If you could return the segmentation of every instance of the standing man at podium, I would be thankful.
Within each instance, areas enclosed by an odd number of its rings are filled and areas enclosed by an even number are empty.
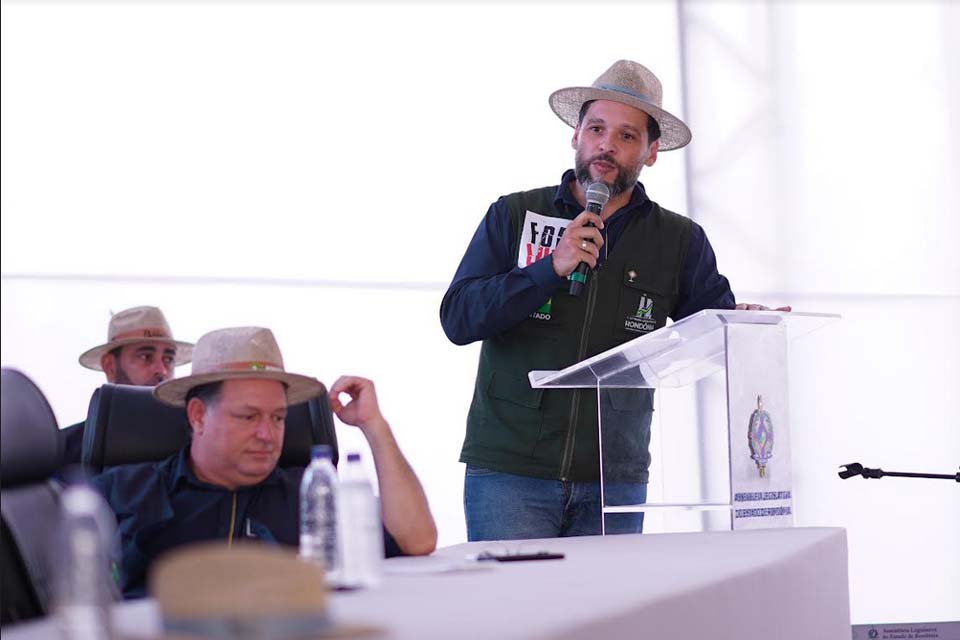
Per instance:
[[[643,166],[653,167],[659,152],[682,148],[692,139],[687,125],[663,109],[661,83],[649,69],[635,62],[620,59],[590,86],[559,89],[548,98],[555,115],[573,128],[574,168],[565,172],[558,185],[503,196],[493,203],[476,231],[440,306],[441,323],[448,338],[458,346],[482,340],[479,366],[460,461],[467,464],[463,499],[469,540],[540,538],[601,533],[596,393],[588,389],[533,390],[526,375],[531,370],[559,370],[656,329],[703,309],[736,307],[728,281],[718,271],[714,252],[701,226],[654,203],[637,180]],[[653,391],[648,389],[604,389],[604,406],[612,406],[611,418],[604,416],[604,433],[616,433],[615,447],[605,451],[605,491],[607,504],[638,504],[646,501]],[[641,532],[641,513],[607,516],[606,532]],[[588,210],[586,192],[596,193],[598,181],[607,187],[609,198],[596,213]],[[575,296],[569,280],[581,278],[582,290]],[[576,276],[582,262],[586,276]],[[762,308],[758,305],[736,305],[741,308]]]

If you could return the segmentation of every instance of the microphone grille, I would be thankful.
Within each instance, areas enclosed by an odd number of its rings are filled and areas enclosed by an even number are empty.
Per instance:
[[[606,204],[610,197],[610,191],[606,184],[600,181],[589,184],[585,193],[585,198],[588,205],[591,203],[596,203],[601,208]]]

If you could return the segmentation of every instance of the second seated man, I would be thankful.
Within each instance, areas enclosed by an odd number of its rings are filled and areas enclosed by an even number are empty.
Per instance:
[[[103,372],[108,383],[145,386],[155,386],[173,377],[175,367],[190,362],[193,344],[173,339],[170,327],[163,313],[159,308],[151,306],[139,306],[120,311],[112,315],[108,325],[107,342],[87,350],[79,358],[79,363],[85,368]],[[76,465],[81,462],[82,446],[85,420],[61,430],[63,466]]]

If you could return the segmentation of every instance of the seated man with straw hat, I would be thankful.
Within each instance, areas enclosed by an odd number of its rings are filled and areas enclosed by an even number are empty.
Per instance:
[[[270,329],[246,327],[216,330],[201,337],[194,350],[191,376],[165,381],[153,391],[160,401],[185,408],[192,435],[191,444],[161,463],[145,463],[115,467],[92,481],[106,498],[117,517],[122,557],[121,587],[126,597],[143,595],[147,571],[154,560],[164,552],[187,543],[211,540],[255,539],[294,546],[299,541],[299,490],[303,469],[282,469],[277,466],[282,449],[287,405],[302,403],[324,391],[322,384],[314,378],[286,372],[279,347]],[[340,377],[329,391],[330,405],[342,422],[361,428],[371,448],[379,481],[386,556],[431,554],[436,544],[436,527],[420,483],[398,447],[389,426],[380,411],[372,381],[356,377]],[[351,398],[344,406],[338,398],[342,392]]]
[[[190,362],[193,344],[173,339],[170,327],[163,313],[159,308],[151,306],[138,306],[112,314],[108,327],[107,342],[86,351],[79,357],[80,364],[86,368],[104,373],[109,383],[146,386],[155,386],[173,377],[175,367]],[[63,465],[80,464],[84,427],[84,421],[61,430]]]

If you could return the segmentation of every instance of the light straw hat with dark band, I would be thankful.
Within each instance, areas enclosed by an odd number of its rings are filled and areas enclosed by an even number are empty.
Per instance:
[[[384,630],[373,627],[339,622],[330,614],[323,567],[301,560],[293,550],[267,544],[245,543],[228,546],[224,541],[184,545],[163,555],[152,566],[148,577],[150,594],[154,597],[161,616],[166,640],[256,638],[266,640],[318,639],[380,637]]]
[[[321,393],[325,387],[315,378],[286,372],[280,350],[273,334],[269,329],[257,327],[240,327],[216,330],[201,336],[194,349],[191,375],[166,381],[154,388],[154,396],[163,402],[177,406],[184,406],[186,396],[192,388],[209,383],[233,379],[264,379],[281,381],[286,387],[288,404],[299,404]]]
[[[584,102],[595,100],[607,100],[619,102],[644,111],[658,123],[661,131],[659,151],[666,151],[681,148],[690,142],[692,136],[688,127],[679,119],[662,109],[662,87],[660,81],[649,69],[638,63],[627,60],[619,60],[593,82],[591,87],[568,87],[554,92],[549,99],[550,107],[564,122],[573,127],[577,127],[580,110]]]
[[[178,365],[190,363],[193,345],[190,343],[174,340],[169,325],[160,309],[152,306],[139,306],[113,314],[108,325],[108,337],[106,343],[88,350],[79,357],[80,364],[86,368],[102,371],[100,360],[103,355],[118,347],[146,341],[156,341],[169,343],[177,349],[173,364]]]

